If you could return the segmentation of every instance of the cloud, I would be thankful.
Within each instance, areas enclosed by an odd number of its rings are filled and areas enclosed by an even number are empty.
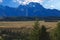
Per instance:
[[[4,0],[0,0],[0,3],[4,2],[2,1]]]
[[[54,5],[50,5],[50,9],[54,9],[56,7]]]
[[[13,0],[13,2],[18,2],[15,0]]]
[[[54,8],[54,5],[49,6],[52,8]]]
[[[36,2],[40,3],[44,1],[42,0],[13,0],[13,2],[18,2],[20,4],[27,4],[31,2]]]

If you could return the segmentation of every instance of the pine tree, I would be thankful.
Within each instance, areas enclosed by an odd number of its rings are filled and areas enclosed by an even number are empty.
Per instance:
[[[43,25],[40,31],[41,31],[40,34],[40,39],[38,40],[50,40],[50,38],[49,34],[46,30],[45,26]]]
[[[55,32],[56,40],[60,40],[60,21],[57,25],[56,31]]]
[[[40,30],[39,25],[39,21],[37,20],[34,25],[33,28],[33,30],[31,32],[30,40],[39,40],[39,32]]]

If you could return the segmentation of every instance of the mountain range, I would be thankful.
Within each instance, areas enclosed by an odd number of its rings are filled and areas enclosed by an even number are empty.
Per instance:
[[[13,18],[18,17],[38,17],[43,18],[47,18],[51,19],[49,18],[56,19],[60,19],[60,10],[52,9],[48,9],[44,8],[41,4],[34,2],[30,2],[29,4],[25,5],[20,5],[19,7],[15,8],[10,7],[6,6],[4,6],[0,5],[0,19],[4,18],[8,18],[8,17],[10,18],[15,17]]]

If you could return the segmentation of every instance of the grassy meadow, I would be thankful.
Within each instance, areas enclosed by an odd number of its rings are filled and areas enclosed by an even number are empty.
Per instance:
[[[35,21],[9,21],[11,22],[7,21],[3,21],[1,22],[0,23],[0,27],[5,28],[19,28],[23,27],[32,28],[33,24],[34,26]],[[52,29],[56,27],[58,22],[51,22],[39,21],[40,26],[44,25],[44,27],[45,25],[47,29],[48,28]]]
[[[59,32],[60,23],[59,22],[45,22],[45,21],[0,21],[0,40],[57,40],[57,37],[59,38],[60,36],[56,34],[60,34],[60,32]],[[59,23],[59,24],[58,23]],[[58,26],[57,26],[58,25]],[[40,28],[41,27],[41,28]],[[56,36],[57,35],[57,36]]]

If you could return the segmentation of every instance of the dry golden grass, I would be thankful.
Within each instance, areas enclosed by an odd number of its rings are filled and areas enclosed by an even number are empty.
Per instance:
[[[32,27],[33,26],[35,21],[16,21],[14,22],[0,22],[0,27],[5,28],[14,28],[27,27]],[[58,22],[49,22],[39,21],[41,27],[41,25],[44,25],[48,28],[52,28],[52,29],[56,27]]]

